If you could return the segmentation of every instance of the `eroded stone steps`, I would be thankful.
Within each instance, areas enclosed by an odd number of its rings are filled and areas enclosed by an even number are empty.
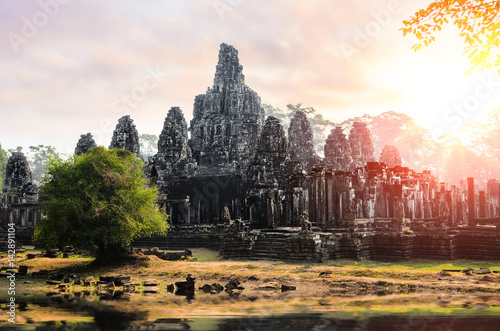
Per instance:
[[[289,233],[269,232],[263,232],[258,235],[256,240],[252,248],[252,259],[258,259],[256,260],[265,259],[283,259],[286,255],[287,238],[291,237]]]

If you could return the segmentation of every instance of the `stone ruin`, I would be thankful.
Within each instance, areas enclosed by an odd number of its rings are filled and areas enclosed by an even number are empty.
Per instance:
[[[196,96],[194,103],[193,118],[190,125],[191,137],[189,143],[200,172],[216,173],[236,171],[240,173],[246,171],[246,166],[255,154],[257,144],[264,121],[264,113],[259,96],[245,84],[242,72],[242,67],[239,63],[238,52],[235,48],[226,44],[221,44],[213,86],[207,89],[206,93]]]
[[[109,148],[119,148],[125,150],[127,150],[136,155],[139,156],[140,149],[139,136],[137,131],[135,125],[129,115],[126,115],[119,119],[118,123],[113,133],[112,140]]]
[[[341,127],[337,126],[336,128],[332,130],[327,139],[324,148],[325,159],[324,161],[327,167],[331,167],[335,170],[344,171],[350,171],[352,162],[351,148],[348,140]]]
[[[97,145],[91,133],[87,133],[82,135],[77,143],[77,145],[75,149],[75,155],[78,156],[85,153],[89,150],[94,148],[98,146]]]
[[[351,152],[352,159],[351,170],[362,167],[368,162],[374,161],[374,149],[371,134],[368,128],[366,123],[360,122],[354,122],[351,130],[349,136],[349,141]]]
[[[182,112],[179,107],[172,107],[169,111],[165,119],[163,129],[159,137],[157,154],[148,161],[147,172],[150,178],[161,188],[173,176],[178,176],[187,175],[194,165],[194,161],[192,157],[192,151],[188,144],[188,128]]]
[[[288,133],[290,156],[291,161],[301,162],[306,169],[310,171],[312,168],[320,163],[320,157],[316,154],[313,141],[313,132],[309,121],[306,115],[303,111],[297,111],[291,120]]]
[[[135,244],[176,249],[199,247],[219,248],[224,257],[287,259],[301,261],[308,259],[321,261],[330,258],[401,260],[417,257],[452,259],[463,258],[498,259],[500,251],[500,184],[495,180],[489,181],[487,191],[475,192],[473,177],[469,178],[466,185],[452,186],[440,182],[427,171],[417,172],[408,167],[402,167],[399,152],[389,145],[381,152],[381,162],[374,162],[374,150],[370,131],[365,123],[354,122],[347,138],[341,127],[333,129],[324,145],[325,158],[321,159],[314,152],[311,127],[303,113],[296,112],[287,136],[279,120],[271,116],[265,120],[259,96],[246,85],[236,48],[222,43],[213,85],[203,94],[195,97],[193,117],[189,128],[179,107],[172,107],[168,112],[158,144],[158,153],[147,161],[146,173],[159,190],[158,202],[168,213],[171,227],[167,237],[142,238]],[[139,155],[138,133],[128,115],[119,120],[110,147],[122,148]],[[23,187],[10,195],[30,199],[29,178],[21,175],[22,179],[10,179],[6,189]],[[84,152],[89,139],[82,137],[77,149]],[[26,162],[16,155],[17,163],[20,170]],[[229,231],[224,225],[233,225]]]
[[[249,175],[250,179],[258,183],[277,184],[277,180],[283,178],[285,162],[289,160],[288,147],[288,142],[283,127],[278,119],[270,115],[266,120],[256,149],[254,160],[249,168]]]
[[[380,155],[379,162],[384,163],[390,168],[393,168],[397,166],[401,166],[402,164],[402,160],[400,154],[398,150],[395,146],[391,145],[385,145]]]
[[[6,168],[6,175],[2,192],[0,211],[0,224],[13,223],[20,226],[36,226],[37,222],[41,219],[41,209],[38,200],[37,187],[32,182],[32,176],[29,164],[25,156],[22,152],[13,152],[8,161]]]
[[[456,186],[449,187],[440,183],[427,170],[419,173],[407,167],[402,167],[400,155],[394,147],[386,147],[382,154],[382,162],[374,162],[374,149],[370,131],[365,123],[354,122],[347,138],[341,127],[333,129],[325,144],[325,159],[321,160],[313,151],[311,127],[303,113],[297,112],[292,120],[287,137],[279,120],[271,116],[264,122],[262,109],[257,94],[245,85],[236,49],[222,43],[213,86],[204,94],[195,98],[193,119],[190,126],[191,138],[179,133],[174,161],[178,159],[189,165],[189,170],[183,165],[177,173],[171,171],[159,186],[162,193],[160,201],[170,215],[171,230],[167,238],[151,239],[155,245],[176,248],[204,246],[209,247],[220,247],[222,255],[228,257],[269,258],[298,260],[311,259],[342,258],[400,260],[421,256],[455,258],[469,254],[464,247],[471,244],[472,234],[485,238],[490,248],[490,253],[481,252],[486,258],[500,254],[500,245],[496,245],[493,237],[488,239],[480,226],[471,228],[471,224],[480,223],[475,217],[471,218],[468,205],[476,196]],[[499,212],[498,191],[491,189],[490,195],[480,194],[478,215],[486,215],[482,223],[495,224]],[[176,125],[179,132],[186,132],[186,127],[180,119]],[[245,224],[225,231],[224,224],[237,224]],[[185,141],[192,151],[191,160]],[[228,213],[235,219],[228,221]],[[304,222],[304,215],[308,215],[308,222]]]

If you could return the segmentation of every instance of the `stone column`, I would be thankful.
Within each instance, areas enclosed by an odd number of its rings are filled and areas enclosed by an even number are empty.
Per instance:
[[[173,207],[172,203],[167,203],[169,212],[169,221],[170,225],[173,225]]]
[[[331,171],[327,171],[325,177],[326,175],[326,210],[327,208],[326,215],[326,221],[328,225],[332,225],[334,224],[335,214],[334,205],[335,201],[334,188],[334,184],[333,175]]]
[[[190,207],[189,202],[187,199],[184,203],[184,205],[186,212],[187,220],[186,218],[186,223],[188,224],[192,223],[190,221]]]
[[[469,177],[467,178],[468,196],[468,222],[470,226],[474,223],[475,215],[475,198],[474,183],[474,179],[473,177]]]
[[[486,218],[486,202],[485,191],[479,191],[479,218]]]
[[[494,217],[499,217],[500,215],[500,185],[499,183],[498,196],[498,203],[495,213]]]
[[[317,172],[316,179],[317,186],[316,192],[317,196],[316,201],[317,213],[316,218],[317,216],[317,225],[326,225],[326,211],[327,205],[326,207],[325,190],[325,175],[324,171]]]

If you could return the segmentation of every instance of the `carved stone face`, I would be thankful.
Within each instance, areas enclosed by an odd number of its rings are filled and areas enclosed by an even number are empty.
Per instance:
[[[123,116],[119,121],[114,131],[111,143],[110,148],[118,148],[130,151],[132,153],[139,155],[140,149],[139,138],[138,133],[132,119],[128,116]]]
[[[26,183],[32,183],[32,178],[31,171],[27,160],[23,153],[19,152],[14,152],[8,161],[6,169],[5,190],[17,190],[21,191]]]

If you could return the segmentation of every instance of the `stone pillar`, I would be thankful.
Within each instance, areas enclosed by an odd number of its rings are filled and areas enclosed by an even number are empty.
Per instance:
[[[335,201],[334,182],[333,175],[331,171],[327,171],[325,177],[326,177],[325,181],[326,181],[325,187],[326,186],[326,221],[328,225],[332,225],[334,224],[335,216]]]
[[[417,203],[417,208],[418,212],[416,218],[421,218],[423,219],[425,214],[424,209],[424,196],[423,192],[420,191],[418,192],[417,193],[418,198]]]
[[[186,212],[186,223],[189,224],[191,223],[190,216],[190,207],[189,202],[187,199],[184,203],[184,205]]]
[[[196,212],[196,216],[195,223],[201,223],[201,199],[198,199]]]
[[[486,202],[485,191],[479,191],[479,218],[486,218]]]
[[[169,216],[169,221],[170,225],[173,225],[173,205],[170,203],[168,203]]]
[[[315,179],[316,185],[316,203],[317,215],[316,213],[317,220],[316,220],[318,225],[326,225],[326,210],[325,187],[325,175],[324,171],[319,171],[316,175]]]
[[[455,225],[454,206],[452,203],[453,199],[452,198],[452,191],[445,191],[444,195],[444,199],[445,203],[448,207],[449,215],[449,221],[451,226],[454,227]]]
[[[467,178],[468,196],[468,219],[469,225],[470,225],[474,224],[475,214],[475,198],[474,183],[474,179],[473,177],[469,177]]]
[[[495,213],[495,217],[499,217],[500,215],[500,185],[499,183],[498,194],[498,205]]]

